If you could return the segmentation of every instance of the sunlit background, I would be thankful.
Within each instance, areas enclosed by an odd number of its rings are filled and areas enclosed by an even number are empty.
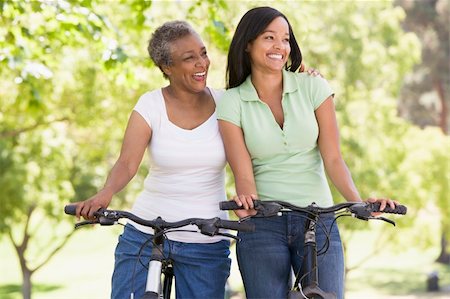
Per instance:
[[[148,39],[155,28],[168,20],[179,19],[188,20],[204,39],[212,62],[208,80],[211,87],[224,88],[226,55],[234,29],[243,13],[250,7],[265,5],[273,6],[288,15],[300,45],[306,66],[318,69],[334,88],[344,156],[362,196],[389,196],[408,206],[408,216],[392,217],[398,226],[347,219],[340,221],[346,255],[346,299],[387,298],[450,298],[450,209],[449,180],[450,126],[448,110],[450,100],[449,5],[448,0],[348,1],[172,1],[102,0],[58,1],[0,0],[0,297],[5,299],[26,298],[71,298],[76,299],[109,298],[114,248],[122,227],[97,227],[73,231],[74,218],[63,214],[64,204],[89,198],[102,186],[111,167],[118,155],[127,119],[139,96],[144,92],[167,84],[157,67],[152,64],[146,51]],[[111,208],[129,209],[142,184],[147,168],[145,162],[133,182],[112,201]],[[234,260],[229,284],[231,297],[243,298],[240,276]],[[434,275],[438,278],[440,291],[429,292],[427,279]],[[233,194],[233,182],[228,180],[228,191]],[[343,199],[334,191],[337,203]]]

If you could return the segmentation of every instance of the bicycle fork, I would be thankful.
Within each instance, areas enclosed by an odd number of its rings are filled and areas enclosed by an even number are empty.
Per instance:
[[[336,299],[336,296],[332,293],[327,293],[320,289],[319,285],[317,257],[316,230],[316,224],[319,218],[316,214],[315,216],[307,219],[305,225],[305,236],[304,241],[305,249],[305,253],[302,266],[303,273],[306,273],[302,276],[298,275],[297,274],[293,289],[288,294],[288,299],[301,299],[306,298],[311,299],[315,298],[330,299]]]
[[[170,260],[165,259],[163,253],[163,246],[164,238],[159,232],[155,230],[154,234],[155,236],[152,248],[151,258],[150,258],[147,277],[145,293],[141,299],[158,299],[163,298],[165,299],[170,297],[173,277],[174,275],[173,268]],[[164,288],[162,291],[161,276],[164,273]]]

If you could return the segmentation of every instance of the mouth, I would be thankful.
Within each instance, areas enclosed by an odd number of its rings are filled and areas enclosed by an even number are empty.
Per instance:
[[[206,71],[202,72],[198,72],[193,74],[193,78],[198,81],[202,81],[206,79]]]
[[[267,55],[270,59],[281,60],[283,59],[283,55],[281,54],[269,54]]]
[[[194,77],[205,77],[206,75],[206,71],[202,72],[194,73]]]

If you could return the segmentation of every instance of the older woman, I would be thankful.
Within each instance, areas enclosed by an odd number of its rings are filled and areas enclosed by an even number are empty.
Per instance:
[[[227,218],[227,214],[219,210],[218,202],[226,199],[224,179],[225,154],[215,114],[216,102],[220,92],[205,86],[210,63],[205,46],[197,33],[184,21],[173,21],[164,24],[154,32],[148,46],[149,55],[170,83],[165,87],[145,93],[140,97],[129,119],[120,155],[109,175],[103,188],[94,196],[77,204],[77,215],[89,218],[100,208],[106,208],[110,203],[114,195],[127,185],[136,173],[147,148],[150,156],[150,171],[144,183],[143,190],[135,201],[132,212],[145,219],[153,219],[160,215],[165,221],[176,221],[188,217],[210,218],[214,217]],[[167,234],[170,244],[170,254],[173,261],[176,280],[176,298],[223,298],[226,281],[230,271],[229,241],[218,237],[209,237],[193,232],[175,232]],[[145,289],[146,269],[136,262],[141,247],[153,232],[150,228],[131,223],[126,226],[117,246],[115,254],[115,266],[112,281],[112,298],[129,298],[132,292],[137,299],[141,297]],[[148,260],[151,250],[148,245],[140,255]]]

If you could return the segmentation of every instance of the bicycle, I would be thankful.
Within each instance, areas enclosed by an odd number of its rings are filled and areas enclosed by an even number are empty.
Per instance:
[[[258,214],[246,217],[240,221],[253,217],[265,217],[280,216],[284,212],[292,212],[305,214],[306,220],[304,237],[305,251],[302,266],[295,275],[295,281],[291,289],[288,294],[288,299],[337,299],[334,293],[325,292],[319,287],[317,261],[318,254],[316,240],[316,229],[320,215],[326,213],[335,213],[335,222],[339,217],[346,216],[353,216],[362,220],[368,220],[375,219],[387,222],[395,226],[395,222],[389,219],[382,217],[373,217],[372,212],[379,212],[380,206],[379,202],[374,203],[362,202],[352,202],[340,203],[326,208],[322,208],[313,203],[305,207],[301,207],[282,201],[276,201],[254,200],[254,208]],[[407,211],[406,207],[402,205],[395,205],[397,206],[393,209],[388,206],[381,212],[405,215]],[[244,209],[240,207],[233,201],[220,202],[220,209],[225,210],[231,210]],[[324,254],[329,244],[325,244]]]
[[[163,254],[163,246],[166,232],[189,225],[196,225],[202,234],[209,236],[214,236],[219,235],[238,240],[237,237],[229,233],[220,231],[220,229],[242,231],[250,232],[254,230],[254,226],[250,223],[245,223],[238,221],[224,220],[217,217],[208,219],[196,218],[190,218],[175,222],[166,222],[160,217],[153,220],[146,220],[126,211],[101,209],[94,213],[96,219],[83,221],[75,224],[75,228],[90,224],[99,224],[108,226],[118,224],[120,219],[128,219],[142,225],[150,227],[154,229],[154,233],[152,241],[153,246],[148,267],[146,286],[145,292],[142,299],[158,299],[160,298],[169,299],[171,294],[174,274],[172,261]],[[76,215],[76,205],[67,205],[64,209],[65,213],[69,215]],[[129,296],[134,299],[134,292]]]

